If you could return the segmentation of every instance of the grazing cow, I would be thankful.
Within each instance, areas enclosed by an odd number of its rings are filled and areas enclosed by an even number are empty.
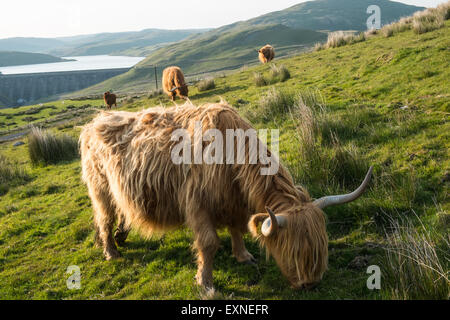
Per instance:
[[[107,260],[120,257],[113,235],[114,222],[119,219],[119,227],[115,236],[117,242],[124,242],[131,227],[138,229],[144,235],[149,237],[153,232],[170,230],[185,225],[193,231],[198,264],[197,283],[204,288],[213,288],[213,260],[220,243],[216,229],[226,227],[231,234],[232,252],[238,262],[254,262],[253,256],[247,251],[242,236],[249,231],[274,258],[282,272],[294,288],[309,288],[319,282],[327,268],[328,258],[328,242],[325,217],[322,210],[328,206],[346,203],[355,200],[362,195],[370,180],[372,168],[360,189],[349,195],[327,197],[313,201],[304,189],[296,187],[290,173],[282,166],[272,175],[261,175],[261,169],[268,166],[261,163],[228,164],[225,154],[214,164],[182,162],[178,164],[172,160],[179,141],[178,136],[174,139],[175,133],[182,129],[194,141],[200,126],[200,133],[215,131],[223,135],[224,146],[231,142],[232,151],[239,146],[235,140],[226,134],[231,130],[252,130],[251,126],[239,116],[236,110],[224,103],[203,105],[199,107],[187,102],[183,107],[161,108],[150,109],[139,112],[103,112],[84,127],[80,138],[83,178],[88,187],[94,210],[94,218],[99,240]],[[194,155],[197,146],[207,148],[217,138],[202,142],[186,143],[187,151]],[[251,151],[249,140],[244,138],[245,159],[249,160]],[[270,154],[265,144],[258,139],[263,152]]]
[[[184,75],[182,71],[179,67],[169,67],[164,70],[162,80],[164,93],[165,92],[174,102],[177,95],[181,98],[186,100],[188,97],[188,86],[185,81]]]
[[[117,99],[116,95],[108,91],[109,92],[104,93],[104,101],[106,105],[108,110],[112,110],[111,109],[114,104],[117,108]]]
[[[274,48],[270,45],[266,45],[258,51],[259,53],[259,60],[264,64],[271,62],[275,57],[275,53]]]

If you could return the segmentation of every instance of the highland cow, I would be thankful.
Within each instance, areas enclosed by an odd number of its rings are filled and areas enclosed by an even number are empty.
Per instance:
[[[258,51],[259,55],[259,60],[264,64],[271,62],[275,57],[275,53],[274,48],[270,45],[266,45]]]
[[[266,164],[229,164],[223,161],[215,164],[174,164],[173,159],[174,150],[178,142],[173,133],[183,128],[191,138],[195,138],[197,124],[201,123],[202,133],[214,131],[224,135],[231,130],[252,130],[251,126],[239,116],[236,110],[224,103],[203,105],[199,107],[186,103],[183,107],[161,108],[150,109],[135,113],[129,112],[103,112],[90,123],[84,127],[80,138],[83,178],[88,187],[94,210],[94,218],[99,240],[107,260],[120,257],[113,235],[114,222],[119,219],[119,227],[115,236],[117,241],[124,242],[131,226],[149,237],[155,232],[186,226],[193,231],[198,266],[197,283],[204,288],[213,288],[213,261],[220,244],[216,229],[227,228],[231,234],[232,252],[238,262],[254,263],[255,259],[246,249],[242,236],[249,231],[275,260],[282,272],[294,288],[309,288],[318,283],[327,269],[328,257],[328,242],[325,216],[322,210],[328,206],[346,203],[355,200],[362,195],[370,180],[372,168],[360,189],[349,195],[327,197],[314,201],[304,189],[296,187],[290,173],[281,165],[274,175],[261,175],[261,170]],[[250,159],[251,153],[248,139],[244,139],[246,159]],[[207,148],[213,141],[202,140],[200,144]],[[197,142],[187,145],[188,150],[195,150]],[[225,143],[237,148],[234,139]],[[259,139],[261,146],[270,154],[266,145]]]
[[[109,92],[104,93],[104,101],[106,105],[108,110],[110,110],[114,104],[117,108],[117,99],[116,95],[108,91]]]
[[[184,75],[182,71],[179,67],[168,67],[163,71],[163,75],[162,79],[163,87],[164,92],[174,101],[175,101],[177,94],[181,98],[187,100],[189,91],[188,86],[185,81]]]

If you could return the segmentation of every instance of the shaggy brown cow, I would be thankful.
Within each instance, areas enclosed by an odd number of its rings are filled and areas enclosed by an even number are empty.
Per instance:
[[[264,64],[271,62],[275,57],[275,53],[274,48],[270,45],[266,45],[258,51],[259,53],[259,60]]]
[[[251,126],[239,116],[233,108],[223,103],[206,105],[198,107],[188,103],[181,107],[149,109],[138,113],[124,112],[103,112],[83,128],[80,140],[82,159],[83,179],[88,187],[94,210],[94,220],[106,259],[110,260],[120,256],[112,232],[116,218],[120,220],[116,240],[124,241],[130,228],[134,227],[149,237],[154,231],[165,231],[185,225],[192,229],[195,239],[194,247],[197,251],[198,268],[197,283],[206,288],[212,288],[213,282],[212,273],[214,256],[220,244],[216,229],[227,227],[231,234],[233,254],[239,262],[253,262],[254,258],[244,246],[243,235],[249,230],[275,259],[282,272],[295,288],[308,288],[318,282],[327,268],[328,254],[328,242],[325,217],[322,209],[328,206],[350,202],[361,196],[370,179],[371,169],[360,189],[349,195],[328,197],[313,202],[307,192],[296,187],[290,174],[282,165],[273,176],[261,176],[262,164],[175,164],[172,153],[179,141],[173,138],[174,130],[183,129],[190,138],[196,137],[196,126],[199,122],[204,133],[213,129],[225,136],[228,129],[250,130]],[[245,139],[246,160],[250,155],[249,139]],[[188,143],[187,150],[195,149],[195,144]],[[237,147],[235,138],[230,146]],[[266,145],[260,142],[263,147],[268,151]],[[259,223],[263,223],[260,233]]]
[[[117,108],[117,99],[116,95],[109,92],[109,91],[105,93],[104,94],[104,101],[106,105],[108,110],[110,110],[114,104]]]
[[[167,67],[163,72],[162,82],[163,84],[163,89],[168,96],[174,101],[177,95],[181,98],[186,100],[188,97],[188,86],[185,82],[184,75],[182,71],[179,67]]]

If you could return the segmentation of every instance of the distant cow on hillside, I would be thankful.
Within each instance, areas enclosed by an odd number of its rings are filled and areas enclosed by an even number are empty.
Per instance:
[[[259,53],[259,60],[264,64],[271,62],[275,57],[275,53],[274,48],[270,45],[266,45],[258,51]]]
[[[108,110],[110,110],[114,104],[117,108],[117,99],[116,95],[108,91],[109,92],[104,93],[104,101],[106,105]]]
[[[184,75],[182,71],[179,67],[173,66],[174,67],[169,67],[164,70],[162,80],[164,93],[165,92],[174,102],[177,95],[181,98],[186,100],[188,97],[188,86],[185,81]]]

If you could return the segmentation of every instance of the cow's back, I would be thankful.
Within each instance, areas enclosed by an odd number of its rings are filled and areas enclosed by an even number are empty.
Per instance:
[[[172,133],[178,129],[183,129],[191,135],[192,141],[196,121],[203,121],[204,131],[215,128],[226,134],[226,129],[240,128],[246,130],[251,127],[240,118],[233,109],[223,105],[196,107],[189,105],[180,108],[152,109],[137,113],[122,112],[102,113],[88,125],[84,129],[80,139],[83,165],[83,174],[85,181],[92,179],[92,174],[84,174],[90,168],[96,168],[99,176],[103,177],[117,206],[126,216],[130,224],[144,226],[152,231],[159,229],[165,230],[185,223],[187,210],[204,209],[213,215],[212,220],[219,226],[245,226],[249,213],[247,202],[236,179],[238,172],[234,165],[218,164],[211,165],[201,164],[190,164],[174,165],[171,152],[179,141],[172,141]]]

